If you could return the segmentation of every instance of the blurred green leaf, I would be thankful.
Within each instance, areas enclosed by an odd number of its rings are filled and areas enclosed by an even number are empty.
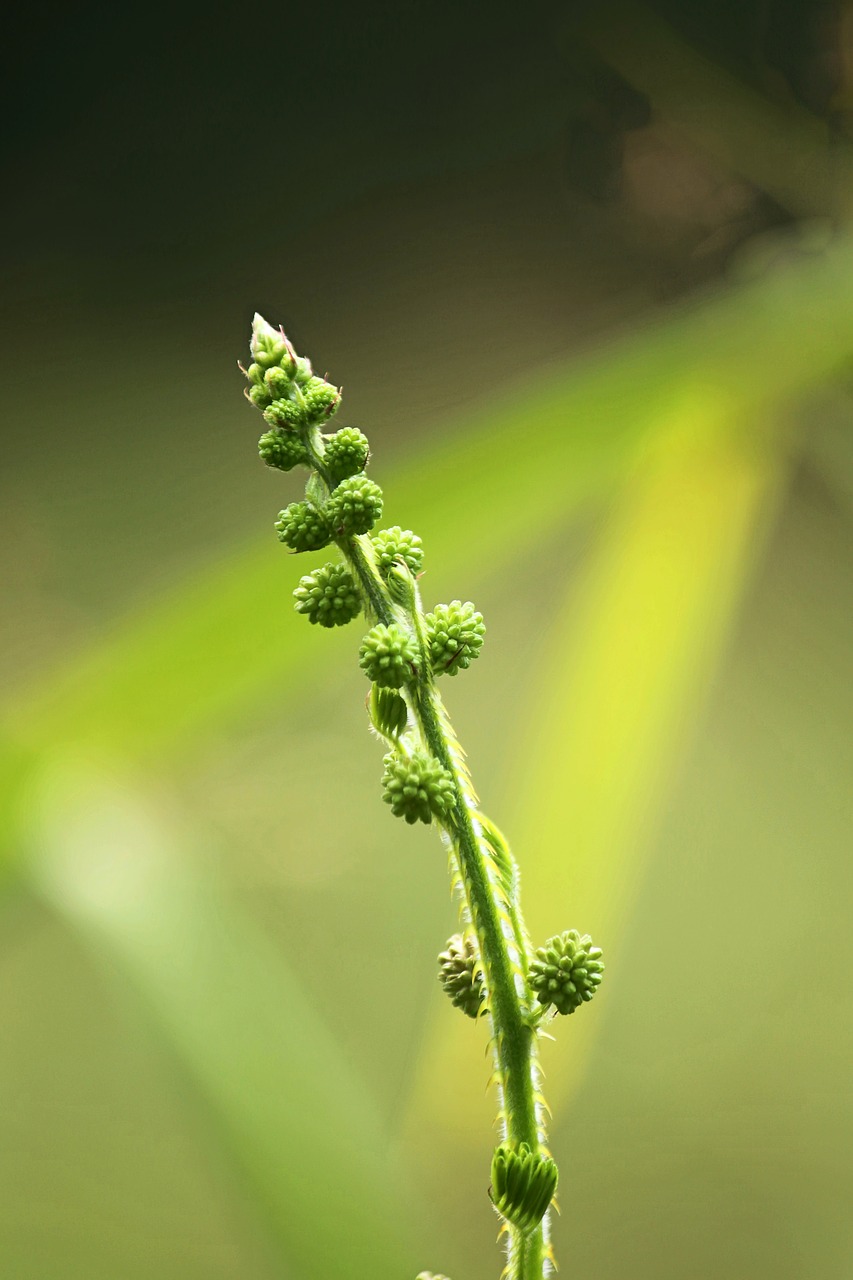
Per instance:
[[[618,940],[638,882],[649,832],[671,787],[680,752],[729,633],[746,578],[763,545],[763,533],[776,506],[784,467],[772,449],[739,421],[730,422],[727,401],[707,392],[688,397],[645,445],[614,504],[577,589],[574,585],[548,630],[545,653],[531,692],[529,723],[521,727],[512,769],[519,811],[509,827],[524,874],[524,912],[535,941],[574,926],[603,944],[611,983],[618,974]],[[464,1028],[442,1008],[434,1016],[408,1118],[410,1132],[429,1132],[438,1163],[452,1143],[477,1144],[483,1116],[470,1104],[483,1070]],[[546,1054],[548,1103],[556,1115],[580,1079],[606,1001],[607,982],[596,1003],[553,1031],[560,1045]],[[449,1097],[444,1082],[449,1078],[463,1083]]]
[[[241,914],[222,889],[195,873],[180,838],[154,804],[104,769],[92,773],[73,766],[55,766],[42,780],[29,839],[33,853],[32,872],[36,888],[90,944],[105,966],[117,962],[128,971],[192,1079],[248,1183],[293,1274],[367,1280],[377,1274],[414,1275],[420,1263],[412,1237],[414,1194],[385,1143],[385,1128],[367,1091],[353,1075],[336,1040],[313,1009],[279,953]]]

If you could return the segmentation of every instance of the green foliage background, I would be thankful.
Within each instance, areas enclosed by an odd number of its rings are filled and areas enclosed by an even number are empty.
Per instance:
[[[566,1277],[846,1277],[851,1263],[850,922],[853,476],[848,381],[853,338],[849,144],[828,139],[824,110],[739,55],[737,30],[693,5],[680,16],[615,5],[581,28],[555,5],[480,14],[322,10],[325,55],[276,82],[234,42],[247,16],[176,11],[169,41],[131,8],[119,19],[90,6],[48,46],[130,51],[123,70],[54,67],[55,115],[35,107],[8,152],[19,195],[5,234],[2,640],[0,995],[0,1257],[13,1280],[412,1276],[425,1265],[461,1280],[498,1273],[486,1187],[494,1109],[478,1029],[445,1007],[434,962],[455,919],[435,833],[402,830],[379,802],[380,751],[367,734],[355,627],[321,636],[292,612],[290,591],[302,569],[275,542],[270,523],[298,483],[261,468],[236,366],[257,305],[345,389],[342,418],[369,431],[388,521],[415,527],[427,545],[426,601],[474,598],[490,628],[482,661],[446,691],[485,806],[511,838],[524,872],[525,913],[536,938],[576,925],[606,947],[603,992],[544,1049],[562,1191],[554,1242]],[[616,107],[627,85],[650,100],[651,120],[625,134]],[[753,200],[746,218],[719,213],[719,192]],[[612,122],[577,149],[594,104]],[[50,78],[23,59],[21,85]],[[310,21],[292,8],[281,30]]]

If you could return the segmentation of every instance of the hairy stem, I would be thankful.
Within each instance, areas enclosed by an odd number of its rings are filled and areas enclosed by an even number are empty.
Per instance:
[[[532,999],[526,979],[528,959],[525,929],[513,885],[507,886],[477,813],[477,801],[444,705],[435,687],[423,643],[423,621],[416,593],[410,618],[423,654],[419,669],[405,688],[426,747],[453,777],[454,805],[444,824],[459,873],[466,914],[476,934],[484,972],[503,1135],[515,1144],[526,1143],[533,1152],[539,1151],[544,1138],[542,1110],[538,1104],[537,1034],[531,1012]],[[351,538],[337,542],[355,575],[370,611],[385,625],[399,618],[402,611],[377,571],[365,539]],[[509,1225],[508,1280],[541,1280],[545,1259],[545,1228],[541,1224],[525,1234]],[[492,841],[500,838],[489,823]],[[504,855],[511,865],[511,855],[504,844]]]

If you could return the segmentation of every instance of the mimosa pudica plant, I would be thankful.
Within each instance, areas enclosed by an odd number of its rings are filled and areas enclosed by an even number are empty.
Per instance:
[[[382,489],[364,473],[369,461],[369,441],[358,428],[331,426],[342,400],[339,389],[313,372],[309,359],[297,355],[286,335],[255,315],[245,393],[268,425],[259,442],[259,455],[268,466],[286,472],[300,466],[309,472],[304,500],[289,503],[274,521],[280,542],[297,554],[334,547],[340,557],[303,576],[294,592],[296,610],[311,623],[326,628],[347,625],[363,614],[367,628],[358,650],[359,664],[370,684],[367,706],[372,729],[386,745],[381,794],[394,816],[438,827],[447,850],[452,885],[459,902],[461,931],[449,939],[439,958],[439,979],[454,1008],[488,1027],[498,1097],[500,1140],[492,1158],[490,1196],[505,1235],[508,1280],[542,1280],[554,1265],[547,1218],[558,1187],[558,1170],[548,1150],[537,1050],[542,1029],[559,1015],[572,1015],[595,994],[603,974],[602,952],[587,936],[570,929],[533,949],[521,913],[518,867],[503,835],[482,811],[438,687],[444,676],[456,677],[479,657],[485,634],[484,620],[472,603],[455,600],[424,613],[418,579],[425,559],[420,537],[398,526],[377,530],[383,511]]]

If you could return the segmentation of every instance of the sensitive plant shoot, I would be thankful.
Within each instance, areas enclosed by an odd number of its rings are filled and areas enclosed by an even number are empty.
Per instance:
[[[339,557],[302,577],[294,592],[296,610],[321,628],[341,626],[364,619],[357,660],[369,684],[367,706],[372,730],[385,743],[381,796],[395,817],[437,826],[446,847],[452,885],[459,902],[460,932],[449,939],[439,957],[439,979],[454,1009],[487,1027],[493,1059],[500,1139],[492,1158],[489,1194],[505,1236],[508,1280],[539,1280],[552,1270],[548,1217],[558,1189],[558,1169],[549,1152],[537,1054],[539,1035],[559,1015],[571,1015],[593,997],[603,975],[602,952],[574,928],[533,949],[521,912],[518,867],[503,835],[482,811],[439,690],[440,679],[465,671],[478,657],[486,635],[483,619],[472,603],[454,600],[424,612],[418,583],[425,552],[417,533],[397,527],[378,529],[384,505],[381,488],[365,474],[369,459],[369,440],[356,427],[329,428],[342,400],[339,389],[313,373],[309,360],[297,355],[284,333],[255,316],[246,394],[268,425],[258,444],[262,460],[282,472],[301,467],[309,471],[304,500],[288,504],[274,522],[280,541],[295,554],[334,546]]]

